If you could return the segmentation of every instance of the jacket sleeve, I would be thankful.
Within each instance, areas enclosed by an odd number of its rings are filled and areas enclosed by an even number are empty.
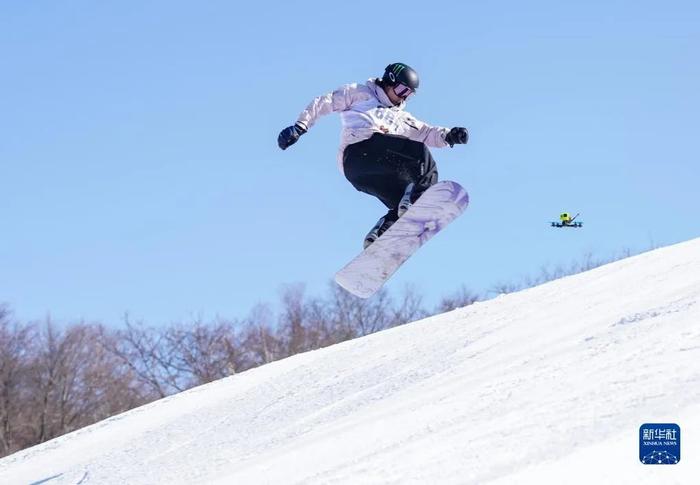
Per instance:
[[[350,108],[355,101],[361,97],[361,90],[357,83],[344,85],[330,93],[314,98],[298,117],[296,124],[300,125],[307,130],[315,124],[319,117],[334,112],[344,111]]]
[[[449,144],[445,141],[445,137],[450,130],[448,128],[430,125],[410,116],[408,116],[405,122],[411,128],[408,132],[408,137],[413,140],[422,142],[428,146],[439,148],[447,146]]]

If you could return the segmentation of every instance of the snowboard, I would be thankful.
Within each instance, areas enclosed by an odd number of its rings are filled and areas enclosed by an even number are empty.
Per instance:
[[[335,282],[352,294],[361,298],[368,298],[378,291],[406,260],[430,239],[463,213],[470,201],[465,189],[454,181],[441,181],[428,188],[415,203],[384,233],[372,244],[350,262],[335,275]]]

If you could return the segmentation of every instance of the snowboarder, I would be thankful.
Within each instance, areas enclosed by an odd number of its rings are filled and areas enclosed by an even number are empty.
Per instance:
[[[323,115],[339,111],[342,122],[341,142],[338,155],[339,169],[356,189],[376,197],[390,210],[379,220],[363,240],[365,249],[377,239],[398,219],[402,216],[424,191],[437,182],[438,176],[436,165],[428,147],[444,147],[467,143],[469,135],[465,127],[448,128],[432,126],[418,120],[404,109],[407,101],[419,88],[419,78],[415,70],[403,63],[392,63],[387,66],[381,78],[371,78],[364,84],[347,84],[330,93],[315,98],[299,116],[295,124],[282,130],[278,137],[278,145],[283,150],[295,143]]]

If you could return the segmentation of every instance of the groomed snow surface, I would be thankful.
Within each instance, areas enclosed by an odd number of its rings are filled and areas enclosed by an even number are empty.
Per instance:
[[[155,402],[0,460],[0,484],[166,484],[449,483],[472,484],[700,484],[700,238],[636,256],[577,275],[334,346],[289,358]],[[648,421],[681,425],[681,462],[676,465],[642,465],[639,460],[638,428]]]

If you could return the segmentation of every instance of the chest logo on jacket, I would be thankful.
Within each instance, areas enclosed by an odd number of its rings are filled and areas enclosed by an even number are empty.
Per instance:
[[[396,114],[393,110],[380,106],[374,109],[375,113],[374,115],[376,119],[384,122],[378,125],[379,130],[386,134],[390,133],[392,131],[392,127],[396,132],[396,127],[398,120]]]

